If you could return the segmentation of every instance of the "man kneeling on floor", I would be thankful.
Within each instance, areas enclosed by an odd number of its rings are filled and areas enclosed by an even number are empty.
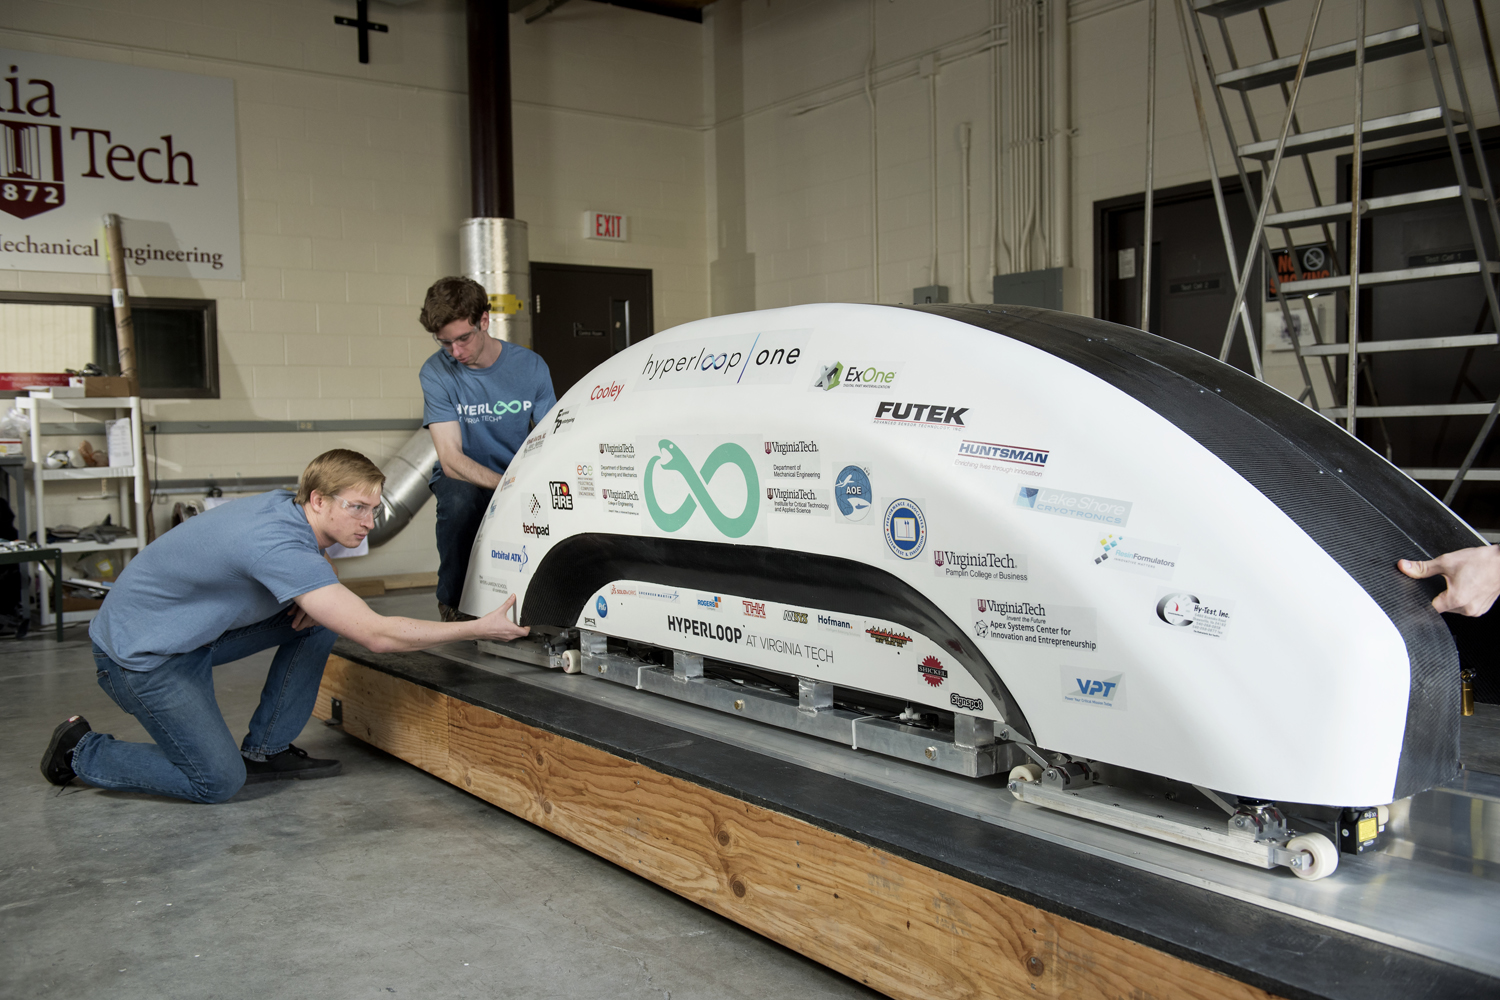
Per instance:
[[[166,532],[129,563],[90,626],[98,683],[122,709],[136,717],[155,743],[129,743],[93,730],[77,715],[57,726],[42,761],[42,773],[57,786],[78,778],[97,787],[152,793],[206,803],[223,802],[248,782],[331,776],[340,772],[339,761],[315,759],[291,744],[310,718],[329,651],[339,634],[375,652],[410,651],[462,639],[512,640],[530,632],[507,620],[514,598],[484,618],[447,624],[379,615],[340,583],[321,551],[336,542],[353,549],[371,532],[385,476],[363,455],[340,448],[317,457],[303,471],[296,494],[281,489],[221,505]],[[273,647],[277,649],[246,737],[237,748],[215,700],[212,668]]]

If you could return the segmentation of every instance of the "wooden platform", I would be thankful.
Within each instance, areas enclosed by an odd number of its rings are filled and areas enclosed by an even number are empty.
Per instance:
[[[1437,964],[1410,955],[1393,964],[1386,949],[1206,893],[960,817],[940,817],[927,829],[892,797],[870,789],[838,790],[836,778],[756,755],[424,654],[377,657],[341,641],[326,670],[314,715],[327,721],[338,704],[344,731],[779,943],[895,998],[1259,998],[1273,996],[1476,995]],[[1040,892],[972,870],[976,852],[997,865],[1060,890]],[[1292,939],[1320,952],[1317,961],[1290,965],[1287,978],[1273,964],[1299,960],[1286,952]],[[847,823],[863,811],[882,835],[867,839]],[[798,815],[800,802],[829,804],[827,816]],[[913,844],[881,843],[905,822]],[[723,776],[746,773],[746,787],[732,787]]]

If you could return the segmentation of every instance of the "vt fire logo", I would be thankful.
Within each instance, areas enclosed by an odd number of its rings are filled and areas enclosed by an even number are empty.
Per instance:
[[[65,200],[62,159],[62,127],[55,125],[0,119],[0,210],[20,219],[26,219],[62,206]]]

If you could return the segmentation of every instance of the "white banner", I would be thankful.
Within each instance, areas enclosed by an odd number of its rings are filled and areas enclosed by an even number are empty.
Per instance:
[[[112,211],[121,217],[127,274],[238,280],[241,276],[235,112],[232,80],[111,63],[0,49],[0,155],[0,268],[107,274],[101,216]]]

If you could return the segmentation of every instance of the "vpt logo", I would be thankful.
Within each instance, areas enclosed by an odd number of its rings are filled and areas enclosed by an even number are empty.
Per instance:
[[[1060,668],[1063,701],[1103,708],[1122,709],[1126,707],[1124,675],[1100,676],[1085,674],[1065,666]]]
[[[758,512],[759,479],[749,452],[737,444],[725,443],[714,449],[700,468],[696,469],[675,442],[664,439],[659,441],[660,453],[652,457],[646,467],[644,478],[645,501],[652,520],[663,532],[676,532],[685,526],[700,506],[715,528],[728,538],[739,538],[748,533],[755,522]],[[736,466],[745,480],[745,508],[732,518],[721,510],[708,491],[707,484],[724,465]],[[676,511],[665,512],[657,502],[654,481],[658,464],[662,470],[674,472],[683,478],[690,492]]]
[[[1107,681],[1085,678],[1074,678],[1080,693],[1090,697],[1100,697],[1107,700],[1113,696],[1114,690],[1118,685],[1118,681]]]

